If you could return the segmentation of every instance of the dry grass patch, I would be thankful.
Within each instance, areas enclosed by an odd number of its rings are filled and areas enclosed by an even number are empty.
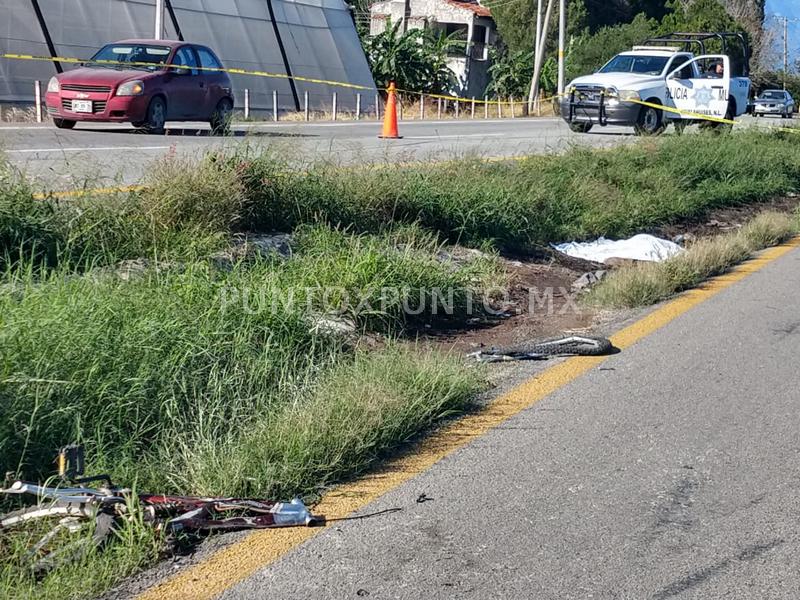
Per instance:
[[[798,232],[798,218],[783,213],[767,212],[756,217],[736,232],[699,240],[691,245],[684,253],[661,263],[644,263],[622,268],[612,273],[589,295],[588,302],[602,306],[615,308],[644,306],[654,304],[670,297],[679,292],[695,286],[710,277],[724,273],[734,266],[750,258],[755,252],[780,243]]]

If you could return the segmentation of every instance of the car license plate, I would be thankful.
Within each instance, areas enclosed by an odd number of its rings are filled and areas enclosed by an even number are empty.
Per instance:
[[[88,100],[72,100],[72,108],[73,112],[80,113],[92,113],[93,111],[92,101]]]

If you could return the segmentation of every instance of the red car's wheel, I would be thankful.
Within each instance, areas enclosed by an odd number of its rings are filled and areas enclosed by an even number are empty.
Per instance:
[[[210,119],[210,123],[213,135],[227,135],[230,131],[230,123],[232,119],[233,111],[233,104],[229,99],[225,98],[225,99],[220,100],[215,110]]]
[[[152,98],[147,110],[145,122],[135,122],[134,126],[142,129],[149,133],[156,134],[163,134],[165,130],[166,115],[167,113],[165,101],[161,97]]]
[[[76,121],[60,118],[57,117],[52,120],[55,126],[60,129],[71,129],[75,127]]]

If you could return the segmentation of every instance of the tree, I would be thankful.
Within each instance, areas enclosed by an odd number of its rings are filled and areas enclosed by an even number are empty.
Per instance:
[[[648,38],[676,31],[745,31],[743,25],[735,21],[718,0],[695,0],[688,2],[681,0],[667,0],[660,3],[666,12],[661,20],[648,17],[648,13],[658,14],[655,2],[639,2],[640,7],[649,4],[649,9],[636,15],[631,22],[601,28],[593,33],[587,31],[573,40],[567,63],[568,79],[595,71],[618,52],[629,49],[634,45],[639,44]],[[721,51],[719,45],[712,41],[707,44],[706,50],[711,53]],[[733,46],[730,50],[734,61],[742,60],[738,48]]]
[[[648,18],[641,13],[635,17],[631,23],[602,28],[594,34],[580,36],[572,41],[567,62],[567,79],[594,72],[616,54],[630,48],[657,33],[659,25],[656,20]]]
[[[735,20],[718,0],[695,0],[689,3],[678,0],[670,0],[665,4],[673,11],[663,18],[660,30],[667,32],[674,31],[693,31],[702,32],[725,31],[745,31],[744,27]]]
[[[536,0],[490,0],[487,4],[497,25],[499,34],[511,57],[523,53],[533,52],[536,21]]]
[[[489,69],[490,82],[486,91],[488,96],[503,97],[515,96],[521,97],[526,95],[533,74],[534,56],[533,52],[520,51],[512,54],[506,48],[501,51],[491,50],[490,55],[491,65]]]
[[[413,29],[400,33],[401,21],[395,24],[389,23],[385,31],[363,41],[364,49],[372,71],[374,79],[379,88],[386,88],[392,80],[398,88],[416,92],[437,93],[449,91],[455,82],[455,75],[447,66],[447,55],[456,48],[460,48],[463,54],[465,42],[455,34],[448,36],[430,29]]]
[[[618,52],[629,49],[651,37],[676,31],[745,31],[748,22],[763,16],[764,0],[569,0],[567,30],[569,45],[566,63],[568,79],[594,72]],[[492,74],[501,79],[491,90],[520,89],[516,81],[521,74],[532,72],[519,64],[523,56],[533,60],[537,0],[492,0],[497,4],[492,9],[499,33],[509,50],[498,59],[503,63],[493,68]],[[552,58],[556,49],[557,29],[557,14],[554,10],[545,47],[546,55]],[[722,49],[710,41],[705,49],[712,54]],[[738,62],[742,58],[736,49],[730,48],[733,61]]]
[[[655,19],[659,21],[674,10],[666,0],[568,0],[567,38],[595,33],[604,27],[630,23],[637,15],[643,14],[646,19]],[[487,5],[491,8],[500,36],[508,47],[511,53],[532,51],[535,37],[536,11],[537,0],[491,0]],[[548,51],[555,48],[557,36],[557,11],[554,10],[547,43]]]

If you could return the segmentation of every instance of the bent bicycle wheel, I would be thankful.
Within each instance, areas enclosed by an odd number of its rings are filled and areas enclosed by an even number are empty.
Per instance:
[[[481,359],[485,362],[495,362],[505,360],[541,360],[557,356],[597,356],[610,354],[614,349],[612,343],[606,338],[579,336],[572,335],[549,339],[502,349],[493,348],[489,351],[481,351]]]
[[[606,338],[581,336],[568,336],[541,341],[533,345],[532,352],[554,356],[568,356],[572,355],[587,356],[595,356],[606,355],[612,352],[613,348],[611,341]]]
[[[115,515],[104,512],[95,513],[93,508],[77,505],[54,505],[50,506],[34,506],[9,513],[0,517],[0,554],[7,556],[21,568],[31,570],[37,578],[56,568],[79,560],[93,548],[100,547],[108,541],[115,524]]]

